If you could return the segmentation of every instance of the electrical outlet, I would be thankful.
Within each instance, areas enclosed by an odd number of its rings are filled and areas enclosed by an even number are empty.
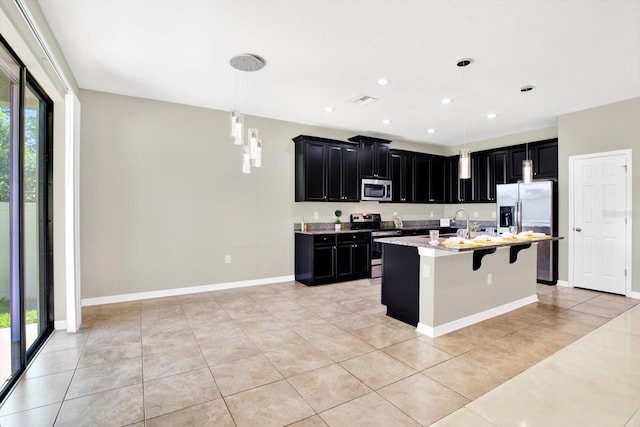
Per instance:
[[[433,218],[434,214],[431,210],[430,215],[430,217]]]
[[[430,265],[428,264],[423,264],[423,277],[426,278],[430,278]]]
[[[487,276],[487,284],[490,285],[492,284],[492,273],[488,273]]]
[[[225,258],[225,264],[230,264],[231,262],[231,255],[226,255]]]
[[[474,218],[478,218],[478,212],[476,211],[474,211],[473,216],[474,214]]]
[[[491,214],[492,219],[495,219],[496,217],[496,213],[494,210]]]
[[[313,214],[313,218],[315,219],[319,219],[319,214],[318,212],[314,212]]]
[[[393,216],[397,216],[397,212],[395,210],[393,213]]]

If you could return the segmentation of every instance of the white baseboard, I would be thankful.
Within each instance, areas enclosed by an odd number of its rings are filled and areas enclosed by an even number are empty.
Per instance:
[[[245,287],[271,284],[296,280],[293,274],[288,276],[283,276],[243,281],[222,283],[163,290],[134,293],[82,299],[81,306],[89,306],[132,301],[190,294],[220,290],[240,288]]]
[[[65,320],[54,321],[54,329],[57,330],[66,330],[67,328],[67,321]]]
[[[557,284],[555,285],[562,287],[574,287],[567,281],[561,280],[557,280]]]
[[[537,295],[536,294],[478,313],[450,322],[434,327],[419,322],[416,331],[420,333],[434,338],[445,334],[474,324],[491,318],[511,311],[524,306],[538,301]]]
[[[635,299],[640,299],[640,292],[638,292],[632,291],[630,297],[630,298]]]

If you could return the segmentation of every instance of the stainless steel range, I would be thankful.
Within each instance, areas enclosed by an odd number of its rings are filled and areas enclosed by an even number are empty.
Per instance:
[[[374,214],[360,213],[358,214],[350,214],[350,221],[351,229],[358,229],[371,230],[371,236],[372,240],[370,245],[371,251],[371,277],[374,278],[381,277],[382,273],[382,245],[373,241],[379,237],[402,235],[402,230],[386,229],[381,229],[381,214]]]

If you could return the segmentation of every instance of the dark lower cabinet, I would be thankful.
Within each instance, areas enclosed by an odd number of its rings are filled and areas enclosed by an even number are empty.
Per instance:
[[[370,250],[371,232],[355,232],[353,233],[332,233],[311,235],[302,233],[295,233],[295,280],[308,285],[318,285],[370,277]]]
[[[382,264],[383,268],[381,294],[381,303],[387,307],[387,315],[414,326],[418,325],[419,317],[419,274],[420,258],[416,247],[382,244],[383,259]]]

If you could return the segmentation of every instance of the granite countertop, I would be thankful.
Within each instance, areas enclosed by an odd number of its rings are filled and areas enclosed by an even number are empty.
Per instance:
[[[374,241],[387,244],[392,244],[404,246],[410,246],[418,248],[423,247],[455,252],[473,251],[480,249],[487,249],[501,247],[514,246],[553,240],[559,240],[563,237],[549,237],[537,238],[515,239],[504,239],[503,242],[477,242],[477,244],[445,245],[443,243],[446,239],[440,237],[438,245],[433,245],[429,243],[429,236],[394,236],[377,238]]]
[[[347,229],[344,228],[340,230],[330,229],[313,229],[306,231],[295,230],[295,233],[302,234],[310,235],[329,234],[355,233],[371,232],[372,230]]]

